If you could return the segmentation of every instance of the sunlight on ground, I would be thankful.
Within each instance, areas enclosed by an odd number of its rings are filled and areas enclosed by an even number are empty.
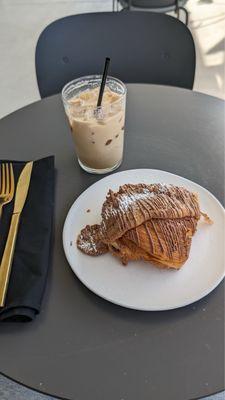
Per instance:
[[[225,70],[224,66],[225,62],[225,1],[219,0],[204,0],[198,1],[194,0],[190,0],[187,6],[190,12],[190,27],[196,44],[197,54],[196,82],[195,89],[201,91],[208,93],[212,90],[212,94],[225,98],[225,86],[224,82],[225,78]],[[210,83],[208,88],[204,91],[207,78]],[[200,78],[204,72],[204,79]]]

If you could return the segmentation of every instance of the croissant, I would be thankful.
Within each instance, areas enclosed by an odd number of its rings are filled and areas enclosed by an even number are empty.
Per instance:
[[[191,245],[191,239],[196,229],[197,221],[195,218],[183,219],[154,219],[147,221],[139,226],[127,232],[120,238],[108,246],[112,254],[119,257],[125,266],[129,260],[143,260],[151,262],[161,267],[165,267],[179,269],[185,262],[188,258]]]
[[[202,214],[200,210],[198,198],[196,194],[191,192],[184,188],[172,185],[156,184],[147,185],[145,184],[127,184],[120,187],[118,192],[109,191],[102,207],[102,221],[100,225],[95,225],[91,232],[89,225],[84,229],[78,237],[77,245],[80,250],[90,255],[98,255],[109,251],[121,260],[123,264],[127,264],[131,260],[144,260],[152,263],[159,267],[179,269],[185,263],[189,256],[192,238],[196,231],[198,221]],[[204,214],[205,219],[211,222],[208,216]]]

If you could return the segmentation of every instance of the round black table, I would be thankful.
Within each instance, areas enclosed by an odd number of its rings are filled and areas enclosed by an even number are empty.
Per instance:
[[[54,255],[41,314],[31,323],[5,323],[0,325],[0,372],[27,386],[45,393],[72,400],[150,400],[189,400],[224,390],[224,287],[223,283],[207,297],[196,303],[181,309],[164,312],[140,312],[116,306],[98,297],[85,288],[74,275],[66,261],[62,245],[62,229],[69,207],[81,192],[102,177],[87,174],[80,169],[75,159],[73,145],[60,97],[54,96],[23,108],[0,121],[0,158],[28,160],[55,154],[57,173]],[[152,85],[128,85],[128,98],[126,132],[126,147],[124,161],[120,169],[143,168],[162,169],[188,178],[207,188],[222,202],[224,201],[224,102],[215,98],[186,90]]]

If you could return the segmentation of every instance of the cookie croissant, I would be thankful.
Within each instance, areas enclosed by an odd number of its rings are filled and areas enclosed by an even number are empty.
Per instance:
[[[198,198],[196,194],[191,192],[184,188],[172,185],[156,184],[147,185],[145,184],[127,184],[120,187],[118,192],[114,192],[110,190],[102,207],[102,221],[100,225],[95,225],[95,235],[86,234],[91,231],[90,227],[84,229],[78,237],[77,244],[80,249],[87,254],[94,255],[100,254],[98,248],[104,248],[104,252],[109,251],[114,255],[121,259],[122,263],[126,264],[131,260],[144,260],[153,263],[159,267],[179,269],[185,262],[188,259],[191,245],[192,237],[196,231],[198,221],[201,216]],[[87,250],[87,243],[92,243],[90,247],[91,251]]]

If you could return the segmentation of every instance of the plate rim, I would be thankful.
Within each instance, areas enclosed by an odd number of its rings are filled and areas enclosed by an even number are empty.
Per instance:
[[[204,294],[197,297],[193,300],[187,301],[177,306],[171,305],[165,306],[167,307],[157,306],[145,307],[128,305],[122,302],[117,301],[113,299],[108,298],[101,294],[97,291],[92,288],[76,273],[72,267],[70,262],[70,258],[68,250],[69,247],[66,243],[66,235],[69,224],[70,216],[75,205],[78,199],[80,200],[91,187],[98,184],[100,182],[115,175],[119,175],[125,172],[150,171],[157,173],[157,172],[164,173],[180,178],[195,185],[199,187],[215,201],[223,213],[225,218],[225,209],[220,201],[210,191],[199,184],[189,179],[173,173],[164,170],[147,168],[138,168],[134,169],[130,169],[119,171],[109,175],[107,175],[92,184],[81,193],[74,201],[71,205],[68,211],[64,222],[62,234],[62,239],[64,252],[65,256],[70,268],[75,275],[86,288],[99,297],[111,303],[121,307],[138,311],[167,311],[184,307],[193,304],[207,296],[209,294],[221,283],[225,276],[225,268],[223,273],[209,289],[205,290]]]

